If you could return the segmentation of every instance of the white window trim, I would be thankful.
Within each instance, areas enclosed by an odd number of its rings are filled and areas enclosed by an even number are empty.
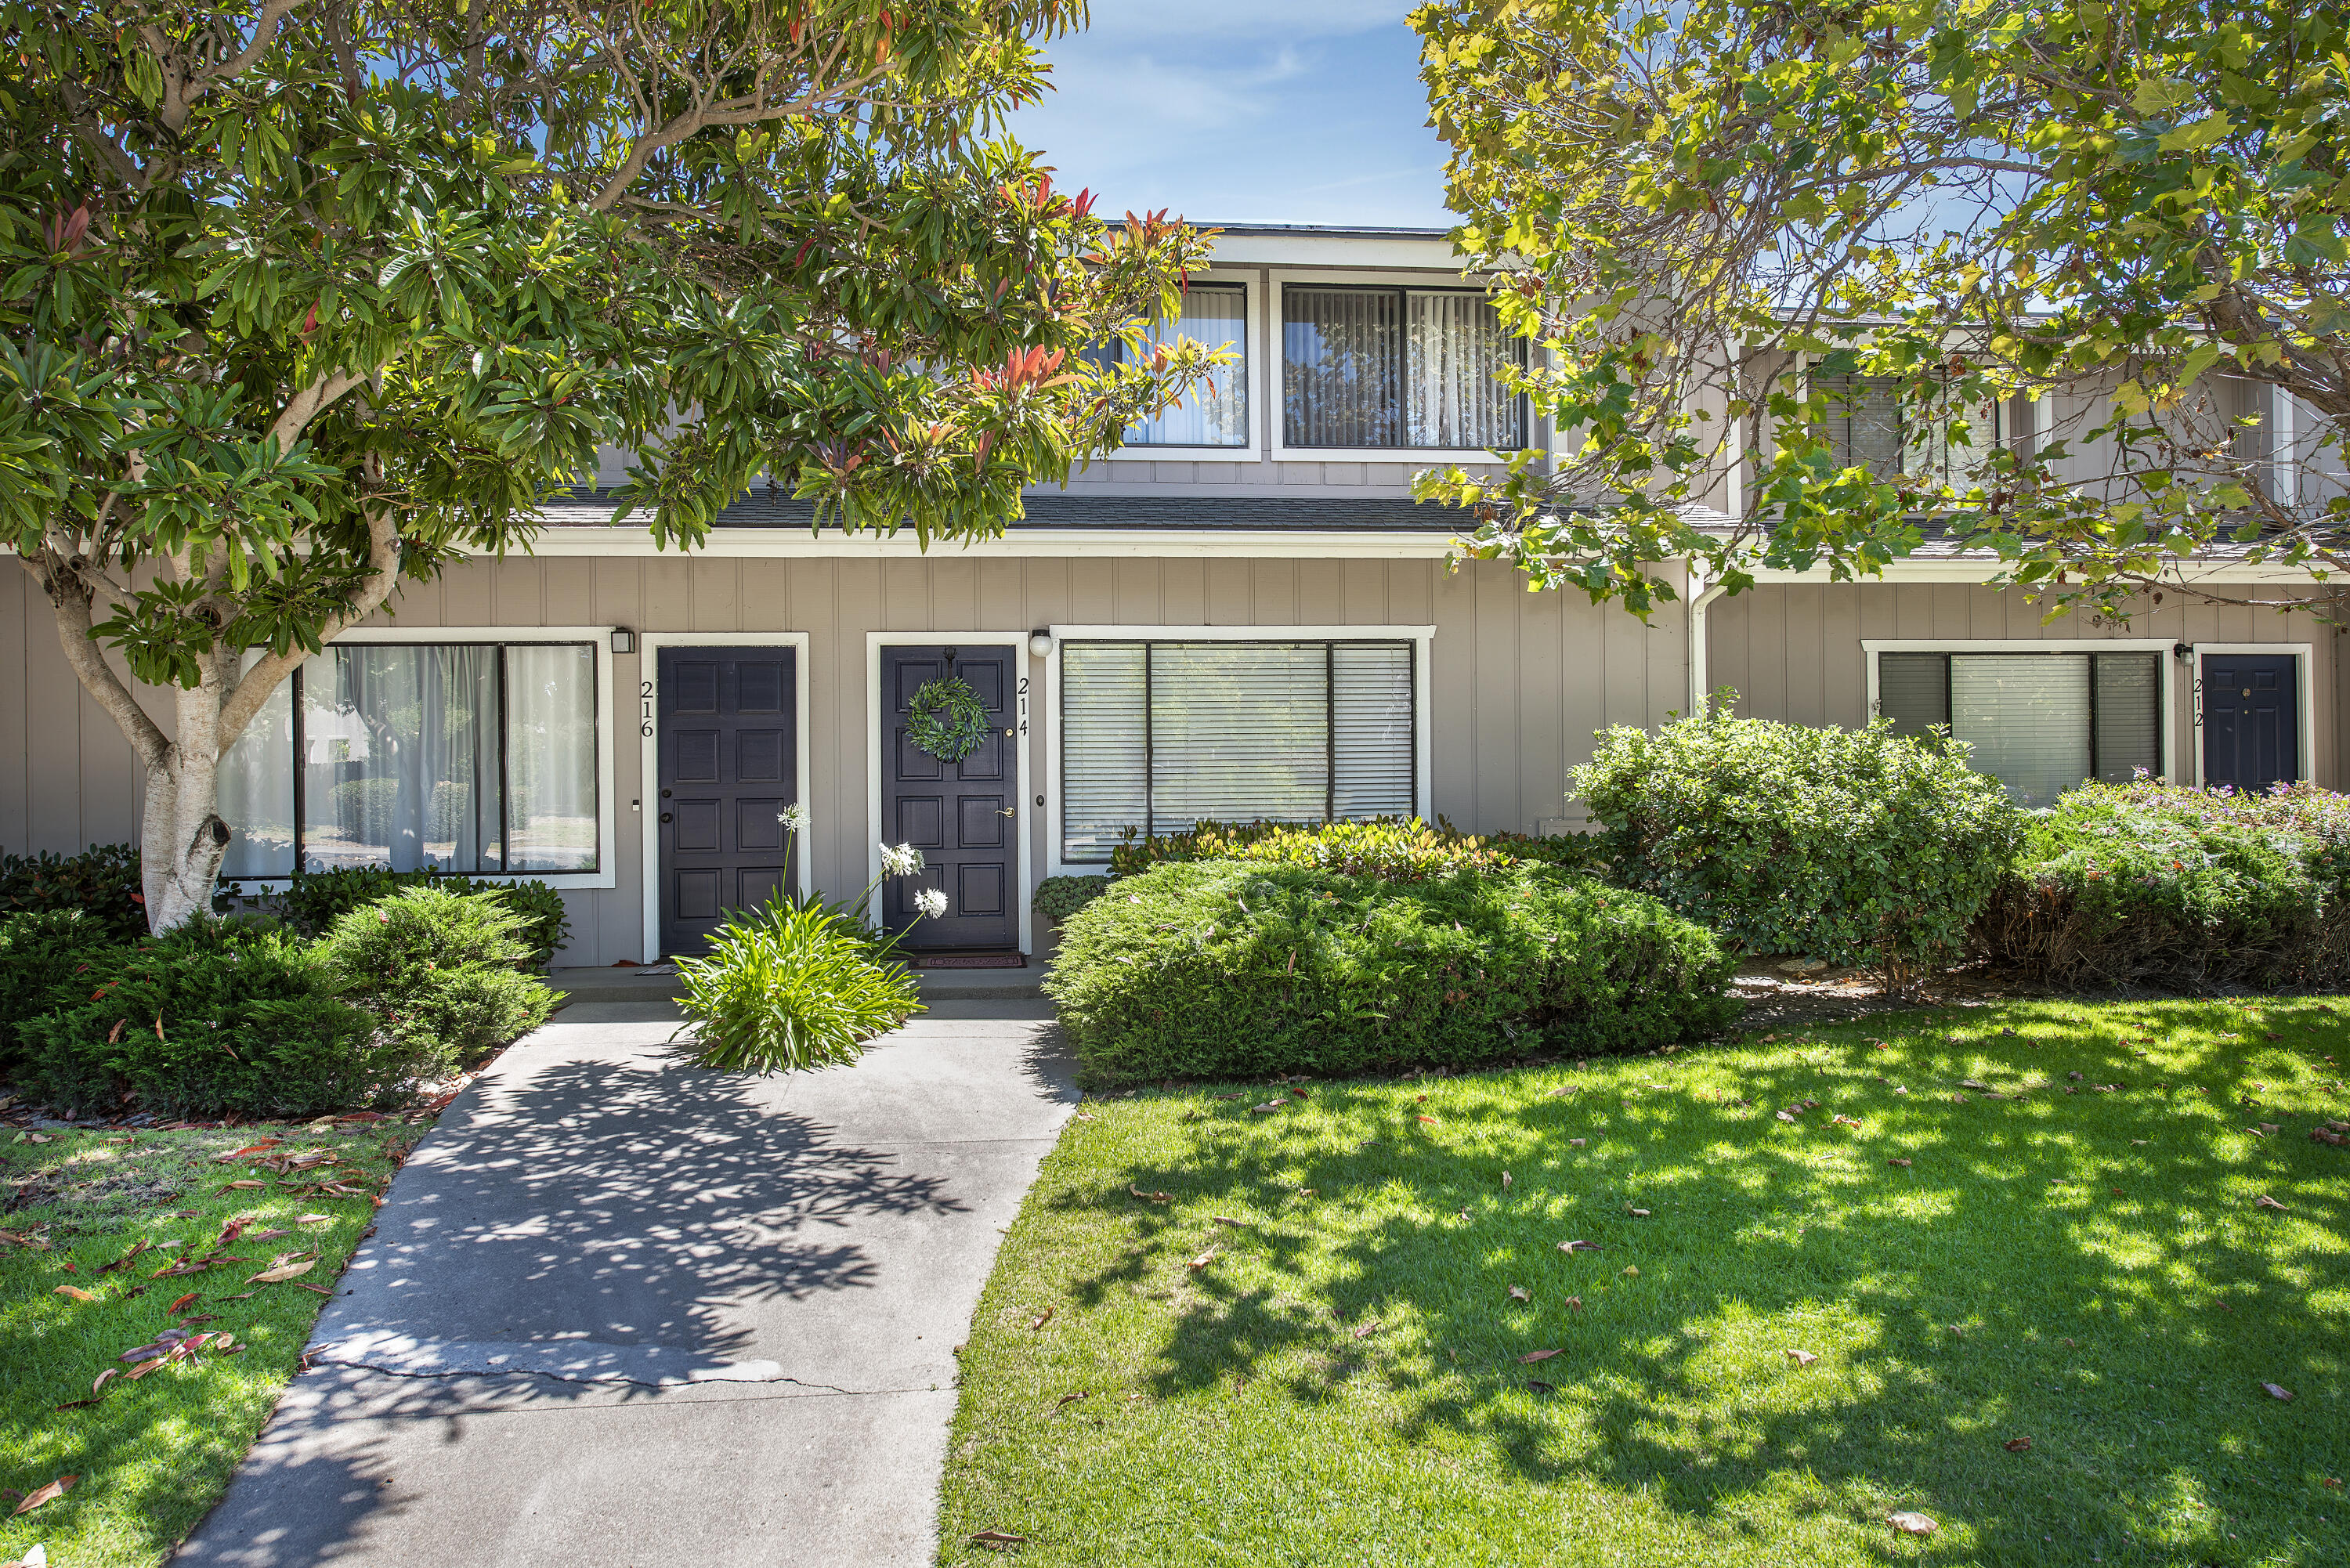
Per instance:
[[[1030,880],[1034,852],[1028,759],[1032,731],[1033,657],[1027,647],[1031,630],[1015,631],[868,631],[866,676],[868,882],[881,876],[880,846],[884,837],[882,790],[883,705],[881,685],[881,649],[886,646],[972,645],[1010,646],[1015,653],[1014,668],[1019,671],[1013,698],[1015,706],[1014,798],[1018,807],[1014,888],[1018,914],[1018,949],[1024,955],[1035,955]]]
[[[639,634],[639,680],[629,698],[639,729],[639,790],[658,791],[659,747],[659,649],[671,647],[780,648],[795,649],[795,800],[806,808],[809,802],[810,711],[809,634],[803,632],[647,632]],[[657,806],[645,811],[642,794],[630,805],[639,817],[643,962],[650,964],[660,961],[660,874]],[[797,891],[804,898],[813,894],[813,848],[817,829],[813,821],[800,841]]]
[[[2181,783],[2178,751],[2175,639],[1863,639],[1866,668],[1866,712],[1872,720],[1880,715],[1879,655],[1883,653],[2035,653],[2091,654],[2104,652],[2155,652],[2158,658],[2159,745],[2163,778]],[[2195,767],[2199,784],[2199,749]]]
[[[1281,301],[1284,286],[1290,284],[1481,293],[1482,284],[1456,274],[1431,275],[1425,273],[1277,269],[1270,272],[1263,289],[1268,366],[1278,365],[1285,350],[1284,314],[1272,307]],[[1380,462],[1408,464],[1461,463],[1501,466],[1507,461],[1484,449],[1442,449],[1398,446],[1353,448],[1291,447],[1284,441],[1285,415],[1284,409],[1268,404],[1266,430],[1272,461],[1296,462]],[[1526,437],[1531,448],[1540,448],[1543,434],[1533,409],[1528,406]]]
[[[613,670],[609,627],[461,627],[385,626],[351,628],[328,645],[430,645],[444,643],[590,643],[594,649],[598,701],[596,720],[597,746],[598,871],[588,873],[536,872],[452,873],[485,881],[539,881],[557,889],[608,890],[618,887],[618,845],[614,795],[614,748],[607,703],[612,695]],[[246,877],[228,878],[236,883],[271,890],[291,886],[291,877]]]
[[[1107,868],[1100,862],[1068,863],[1064,860],[1061,698],[1062,649],[1066,641],[1188,642],[1209,641],[1409,641],[1414,644],[1414,814],[1426,818],[1430,813],[1432,766],[1430,711],[1432,625],[1255,626],[1055,625],[1048,628],[1054,645],[1046,659],[1045,695],[1045,805],[1042,813],[1051,830],[1047,875],[1100,875]]]
[[[2248,643],[2199,642],[2190,645],[2194,660],[2192,711],[2194,783],[2198,788],[2205,785],[2201,741],[2203,727],[2203,659],[2205,655],[2291,655],[2295,660],[2299,774],[2299,783],[2314,782],[2315,701],[2313,689],[2314,649],[2310,643]]]
[[[1243,333],[1245,426],[1248,438],[1244,445],[1130,444],[1104,454],[1100,460],[1110,463],[1141,462],[1255,462],[1263,460],[1267,382],[1265,378],[1266,356],[1263,350],[1266,286],[1261,270],[1214,267],[1194,279],[1200,283],[1241,286],[1243,292]]]

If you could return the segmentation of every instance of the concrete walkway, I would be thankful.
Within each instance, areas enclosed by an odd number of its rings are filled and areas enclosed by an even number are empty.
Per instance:
[[[478,1564],[518,1568],[725,1563],[929,1564],[956,1358],[999,1241],[1076,1096],[1042,1003],[972,1001],[920,1016],[848,1068],[761,1081],[700,1071],[667,1054],[674,1012],[656,1003],[575,1005],[505,1055],[453,1105],[410,1161],[313,1336],[313,1370],[295,1379],[222,1503],[172,1560],[182,1564]]]

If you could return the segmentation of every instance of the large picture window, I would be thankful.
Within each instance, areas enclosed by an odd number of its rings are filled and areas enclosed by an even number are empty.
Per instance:
[[[1128,429],[1123,439],[1130,446],[1244,447],[1248,445],[1246,294],[1243,286],[1193,283],[1185,290],[1180,315],[1154,321],[1145,333],[1143,355],[1159,344],[1187,338],[1232,352],[1233,361],[1191,389],[1180,406]],[[1112,362],[1126,361],[1135,353],[1120,338],[1102,351]]]
[[[1859,467],[1881,483],[1898,483],[1905,480],[1966,490],[1985,480],[1991,454],[2012,435],[1999,404],[1966,408],[1950,400],[1945,410],[1905,406],[1900,396],[1901,383],[1889,378],[1815,377],[1814,386],[1825,394],[1828,410],[1825,432],[1837,468]],[[1957,428],[1962,421],[1966,428],[1962,438]]]
[[[596,662],[592,643],[338,644],[305,662],[223,761],[221,812],[235,832],[221,875],[252,879],[369,865],[480,875],[596,872],[599,870]]]
[[[2038,807],[2086,781],[2127,783],[2138,769],[2161,774],[2160,665],[2158,652],[1886,652],[1878,653],[1878,710],[1901,734],[1927,734],[1944,725],[1952,738],[1970,743],[1972,766],[1999,779],[2017,804]]]
[[[1525,445],[1524,400],[1496,379],[1499,366],[1523,363],[1524,341],[1507,332],[1491,301],[1476,292],[1290,285],[1284,288],[1284,431],[1287,447],[1514,450]]]
[[[1413,643],[1399,641],[1072,641],[1062,647],[1060,683],[1064,862],[1100,863],[1130,830],[1137,837],[1180,832],[1202,820],[1313,823],[1410,815],[1417,809]]]

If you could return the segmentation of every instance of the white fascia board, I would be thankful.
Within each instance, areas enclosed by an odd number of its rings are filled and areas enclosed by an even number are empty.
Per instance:
[[[1338,235],[1246,234],[1220,236],[1212,254],[1217,266],[1285,266],[1295,265],[1373,268],[1436,269],[1458,275],[1464,261],[1448,237],[1372,237]]]
[[[926,551],[910,529],[893,535],[824,534],[820,537],[803,528],[713,528],[700,545],[685,551],[660,549],[646,528],[618,526],[546,526],[533,538],[529,552],[542,557],[923,558],[951,557],[959,552],[1022,558],[1079,556],[1124,558],[1187,557],[1445,559],[1454,552],[1452,534],[1386,530],[1213,530],[1165,528],[1078,529],[1014,529],[1001,537],[962,544],[938,540]]]

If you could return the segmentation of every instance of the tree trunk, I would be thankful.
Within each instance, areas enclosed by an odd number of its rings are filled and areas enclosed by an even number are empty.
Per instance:
[[[176,736],[161,759],[146,769],[146,797],[141,836],[141,881],[150,929],[161,933],[211,911],[215,882],[233,832],[217,811],[222,726],[222,691],[216,675],[210,670],[197,688],[174,691]]]

